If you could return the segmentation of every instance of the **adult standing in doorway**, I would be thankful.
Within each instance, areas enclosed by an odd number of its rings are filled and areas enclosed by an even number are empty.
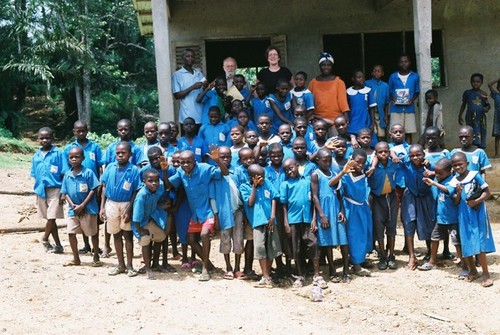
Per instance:
[[[292,73],[288,68],[280,66],[281,55],[279,50],[275,46],[270,46],[266,49],[265,56],[269,65],[268,67],[261,70],[257,75],[257,81],[265,84],[266,90],[268,94],[275,92],[277,84],[279,79],[283,79],[290,83],[291,87],[293,87],[292,77]]]
[[[232,87],[233,86],[233,82],[234,76],[236,73],[237,66],[237,62],[235,58],[231,57],[226,57],[223,61],[223,68],[225,75],[227,83],[227,87],[228,89]]]
[[[333,68],[334,60],[331,54],[324,52],[320,54],[319,61],[320,75],[312,79],[308,86],[309,90],[313,93],[315,105],[315,109],[313,115],[315,119],[322,119],[332,126],[336,117],[350,110],[347,100],[346,86],[343,80],[339,77],[333,74]]]
[[[199,128],[201,124],[203,106],[195,101],[197,97],[208,84],[206,79],[200,70],[193,67],[195,60],[195,54],[194,50],[188,48],[183,51],[183,65],[179,70],[175,71],[172,77],[172,89],[174,97],[180,101],[179,122],[182,124],[185,118],[190,117],[194,119],[197,126]]]

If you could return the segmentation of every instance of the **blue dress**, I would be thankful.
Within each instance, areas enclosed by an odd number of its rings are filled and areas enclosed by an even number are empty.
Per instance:
[[[369,190],[366,175],[355,176],[349,174],[342,177],[342,185],[344,204],[347,221],[347,235],[350,257],[353,264],[362,264],[365,260],[366,254],[373,249],[373,224],[371,211],[368,202]]]
[[[340,209],[340,204],[336,192],[329,184],[330,181],[336,174],[330,170],[330,176],[325,175],[320,169],[315,170],[318,176],[318,194],[321,207],[330,224],[329,228],[325,229],[321,227],[321,218],[317,215],[317,240],[318,246],[327,246],[348,245],[346,229],[346,225],[337,220]]]
[[[458,206],[458,219],[460,239],[461,243],[463,256],[468,257],[476,255],[480,253],[490,253],[496,251],[489,218],[484,201],[479,205],[477,209],[473,209],[467,205],[466,200],[467,196],[476,185],[483,189],[489,186],[484,180],[477,171],[470,171],[466,178],[460,182],[455,178],[450,181],[450,193],[453,194],[457,192],[455,187],[459,182],[462,186],[461,199]]]

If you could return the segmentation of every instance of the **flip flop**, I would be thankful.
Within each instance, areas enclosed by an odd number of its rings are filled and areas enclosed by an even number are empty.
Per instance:
[[[91,264],[92,267],[101,267],[103,264],[103,262],[99,260],[97,261],[93,261]]]
[[[334,274],[329,277],[329,280],[333,283],[339,283],[343,280],[342,279],[338,274]]]
[[[256,272],[252,270],[251,272],[246,273],[246,276],[248,280],[255,281],[257,281],[261,278],[255,273]]]
[[[344,274],[342,277],[342,283],[350,283],[351,279],[352,279],[351,275],[347,274]]]
[[[211,278],[210,274],[208,273],[202,273],[198,279],[200,281],[206,282],[210,280]]]
[[[73,260],[69,261],[63,264],[63,267],[76,266],[82,265],[80,264],[82,263],[78,263]]]
[[[224,273],[223,278],[224,279],[229,280],[233,280],[234,278],[234,273],[232,271],[228,271]]]
[[[191,270],[191,263],[187,262],[181,264],[181,269],[184,270]]]
[[[121,269],[117,267],[113,268],[108,274],[110,276],[115,276],[119,274],[125,273],[126,270],[125,269]]]
[[[417,267],[418,270],[423,271],[429,271],[435,268],[434,267],[433,265],[432,265],[428,262],[427,262],[422,265]]]
[[[248,279],[247,275],[240,271],[236,271],[234,274],[234,278],[241,280],[246,280]]]
[[[466,281],[470,283],[473,282],[481,277],[479,273],[477,271],[475,274],[471,276],[470,272],[466,279]]]
[[[366,277],[371,276],[371,272],[369,270],[362,268],[361,269],[354,272],[355,275],[362,277]]]
[[[127,276],[130,277],[134,277],[138,275],[139,273],[134,269],[129,269],[127,272]]]
[[[493,279],[489,278],[487,279],[482,281],[481,283],[482,287],[487,288],[487,287],[491,287],[493,284]]]
[[[460,280],[464,280],[468,277],[469,273],[469,271],[468,270],[464,270],[462,269],[458,276],[459,281]]]

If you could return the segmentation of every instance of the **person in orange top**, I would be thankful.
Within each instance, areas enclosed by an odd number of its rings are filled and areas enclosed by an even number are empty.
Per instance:
[[[329,123],[332,127],[336,117],[344,113],[349,112],[349,106],[347,100],[346,87],[344,81],[332,73],[334,58],[328,53],[324,52],[320,54],[319,63],[321,74],[315,78],[311,80],[308,89],[313,93],[315,104],[315,108],[313,116],[316,119],[322,119]]]

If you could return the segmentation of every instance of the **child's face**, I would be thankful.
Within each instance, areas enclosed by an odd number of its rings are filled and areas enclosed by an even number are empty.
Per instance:
[[[239,156],[239,160],[242,165],[246,168],[247,168],[252,164],[254,164],[255,160],[255,158],[253,152],[250,150],[243,150],[245,151],[240,151]]]
[[[266,90],[264,85],[262,84],[257,84],[256,88],[256,92],[259,98],[262,99],[266,96]]]
[[[302,121],[297,121],[294,126],[294,129],[298,137],[299,136],[303,137],[306,135],[307,131],[307,126],[306,122]]]
[[[215,84],[215,88],[218,94],[223,94],[227,89],[227,84],[225,80],[217,80]]]
[[[279,129],[279,133],[278,134],[281,139],[283,143],[289,143],[291,138],[292,133],[291,130],[290,126],[285,125],[281,125]]]
[[[276,90],[276,94],[281,97],[285,97],[289,90],[289,86],[288,83],[281,83],[277,86]]]
[[[144,183],[149,190],[150,191],[153,193],[155,193],[158,189],[160,184],[159,181],[159,176],[156,174],[148,174],[144,179]]]
[[[423,151],[419,148],[411,148],[409,152],[409,157],[412,163],[415,167],[420,167],[422,164],[424,160],[424,155]]]
[[[461,129],[459,132],[459,139],[461,144],[463,148],[467,148],[471,146],[473,142],[474,137],[472,133],[467,129]]]
[[[116,148],[116,158],[118,163],[122,166],[127,164],[128,163],[131,156],[131,153],[129,148],[125,146],[121,145],[118,145]]]
[[[362,173],[366,163],[366,161],[365,157],[361,156],[356,156],[353,160],[355,163],[353,167],[354,171],[357,173]]]
[[[223,147],[219,149],[219,158],[223,165],[229,168],[231,164],[231,152],[227,147]]]
[[[216,111],[212,111],[210,112],[209,113],[209,119],[211,124],[213,125],[217,125],[220,121],[220,113]]]
[[[177,125],[174,123],[169,123],[170,125],[171,133],[170,140],[175,140],[177,137],[179,132],[178,129]]]
[[[352,79],[354,85],[359,87],[364,85],[365,80],[364,75],[362,72],[359,71],[355,73]]]
[[[325,123],[323,122],[316,122],[314,125],[314,132],[316,136],[316,138],[323,139],[326,137],[327,133],[327,128]]]
[[[243,139],[243,135],[241,131],[238,129],[232,129],[230,134],[231,140],[235,145],[238,144],[242,143]]]
[[[77,141],[82,141],[86,139],[88,132],[88,130],[86,126],[78,126],[73,129],[73,133]]]
[[[250,176],[250,178],[253,185],[255,178],[259,178],[260,176],[260,179],[258,185],[258,186],[262,186],[264,183],[265,182],[264,175],[263,173],[257,173],[254,175]]]
[[[149,164],[150,162],[151,166],[157,169],[160,169],[161,167],[160,163],[162,158],[163,158],[161,154],[159,152],[155,151],[156,152],[149,153],[148,156]]]
[[[49,132],[45,131],[42,131],[38,133],[38,140],[42,148],[42,150],[50,150],[50,149],[52,146],[53,139],[53,135]]]
[[[305,85],[306,81],[305,77],[301,74],[299,74],[294,77],[294,81],[296,88],[303,88]]]
[[[284,155],[282,150],[271,150],[269,153],[269,158],[273,166],[281,166],[282,164],[283,159]]]
[[[372,140],[371,134],[366,132],[362,132],[364,133],[360,133],[357,139],[358,142],[362,148],[369,148]]]
[[[335,127],[339,135],[345,136],[347,133],[347,128],[349,123],[347,122],[345,118],[336,118],[334,122]]]
[[[439,134],[433,131],[427,131],[425,134],[425,138],[426,144],[428,148],[433,149],[437,148],[439,145]]]
[[[258,127],[261,133],[266,134],[270,131],[271,122],[269,118],[265,117],[261,117],[260,119],[259,117]]]
[[[294,111],[294,117],[296,118],[300,117],[305,118],[307,112],[305,107],[301,105],[297,105]]]
[[[390,133],[391,137],[394,143],[399,144],[403,143],[405,135],[405,132],[403,127],[401,126],[393,126]]]
[[[158,131],[158,138],[162,146],[166,146],[168,143],[171,137],[171,127],[167,125],[160,125]]]
[[[332,72],[333,66],[332,62],[328,61],[323,61],[320,65],[320,71],[322,75],[330,75]]]
[[[186,174],[190,174],[194,168],[195,164],[195,162],[194,155],[190,154],[181,154],[180,159],[180,164],[182,169]]]
[[[238,77],[234,77],[233,81],[233,85],[240,91],[243,89],[246,83],[243,77],[237,76]]]
[[[383,145],[376,148],[376,156],[379,161],[383,163],[385,163],[388,161],[389,155],[389,149],[387,145]]]
[[[474,90],[479,90],[483,82],[480,77],[476,76],[471,78],[471,85]]]
[[[117,127],[117,131],[118,135],[122,141],[128,141],[130,140],[131,130],[131,126],[127,123],[118,123]]]
[[[179,168],[181,164],[180,163],[180,154],[176,153],[175,152],[172,156],[172,165],[175,169]]]
[[[452,167],[455,172],[460,175],[462,175],[467,171],[468,165],[466,158],[462,157],[454,157],[456,158],[452,158]]]
[[[380,66],[375,66],[372,71],[372,75],[375,79],[379,80],[384,76],[384,72],[382,67]]]
[[[237,118],[238,124],[244,127],[246,127],[247,126],[249,122],[249,118],[246,112],[242,111],[241,111],[237,114]]]
[[[295,141],[294,144],[293,142],[292,151],[298,159],[302,159],[306,158],[307,150],[305,141]]]
[[[265,149],[261,150],[258,158],[258,164],[263,167],[267,166],[268,165],[267,163],[268,153],[266,149],[264,148]]]
[[[183,124],[183,129],[185,133],[189,135],[193,135],[195,131],[195,124],[193,120],[189,119],[187,120],[185,120]]]
[[[256,145],[258,142],[258,136],[256,132],[254,131],[248,131],[246,134],[245,138],[246,142],[250,145]]]
[[[331,155],[322,153],[322,154],[317,157],[317,163],[320,169],[324,170],[328,170],[331,166],[332,162],[332,158]]]
[[[427,93],[426,95],[425,93],[425,98],[426,104],[430,107],[436,104],[437,100],[437,99],[435,95],[431,93]]]
[[[411,63],[408,57],[407,56],[403,56],[399,58],[398,67],[400,71],[405,71],[403,72],[409,71]]]
[[[243,106],[242,102],[238,100],[234,100],[231,104],[231,110],[232,114],[237,115],[243,110]]]
[[[444,180],[451,175],[451,170],[441,166],[437,165],[435,168],[434,172],[435,172],[436,179],[440,182]]]
[[[148,142],[153,142],[157,140],[158,130],[156,124],[152,123],[147,123],[144,127],[144,134]]]
[[[69,163],[73,168],[80,167],[84,159],[82,151],[78,148],[74,148],[70,150],[68,156]]]
[[[333,150],[336,156],[336,157],[340,158],[344,157],[345,153],[346,153],[347,149],[346,143],[343,141],[336,146],[335,146]]]
[[[286,160],[284,164],[283,163],[283,168],[285,172],[288,177],[294,179],[298,178],[299,174],[298,167],[299,169],[299,164],[293,160]]]

